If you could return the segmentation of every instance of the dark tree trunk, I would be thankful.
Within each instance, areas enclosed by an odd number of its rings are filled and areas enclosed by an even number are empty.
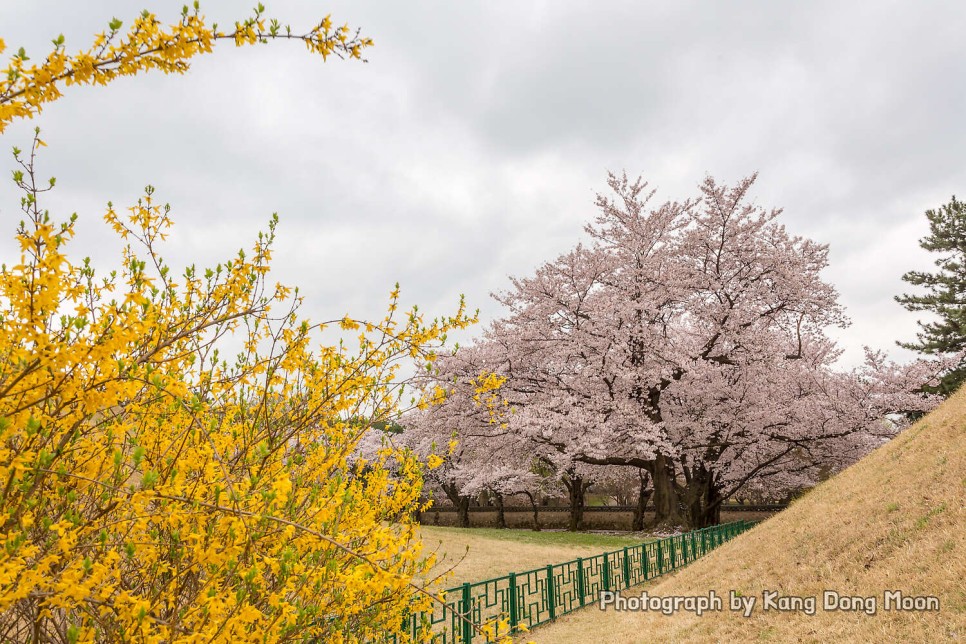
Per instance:
[[[590,484],[581,477],[576,475],[567,474],[561,479],[568,491],[570,511],[570,517],[568,529],[571,531],[578,531],[583,529],[583,513],[585,505],[585,493]]]
[[[458,522],[458,527],[465,528],[470,528],[469,511],[469,507],[470,501],[469,497],[459,497],[459,501],[457,506]]]
[[[532,530],[537,531],[541,531],[541,526],[539,520],[539,507],[535,495],[528,491],[524,491],[523,494],[527,497],[530,502],[533,514],[533,521]]]
[[[657,453],[650,470],[654,491],[653,495],[655,516],[654,521],[654,526],[664,528],[676,528],[686,524],[686,517],[682,514],[681,502],[675,483],[673,462],[662,454]]]
[[[457,526],[463,528],[470,528],[469,511],[470,498],[459,494],[459,488],[453,484],[443,484],[441,486],[444,492],[456,508],[457,512]]]
[[[712,483],[710,487],[707,504],[705,510],[705,518],[703,527],[707,527],[721,523],[720,511],[723,500],[720,495],[720,491],[718,487]]]
[[[710,470],[703,463],[698,466],[686,469],[686,485],[683,492],[687,514],[688,523],[691,528],[702,528],[718,524],[720,520],[720,508],[722,500],[720,490],[714,481],[714,472]]]
[[[703,501],[700,508],[700,512],[694,517],[696,526],[701,528],[716,525],[720,522],[720,511],[722,500],[719,487],[715,484],[713,472],[708,472],[703,497]]]
[[[497,528],[507,528],[505,517],[504,502],[504,498],[502,494],[493,491],[495,505],[497,512]]]
[[[642,531],[644,528],[644,516],[648,500],[651,496],[651,492],[647,488],[649,477],[647,473],[643,470],[638,470],[639,484],[637,500],[632,522],[632,531]]]

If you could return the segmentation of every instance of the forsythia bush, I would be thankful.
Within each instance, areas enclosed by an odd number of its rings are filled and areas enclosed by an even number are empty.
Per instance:
[[[17,174],[25,218],[16,234],[22,256],[0,270],[0,517],[0,639],[7,641],[219,641],[237,638],[265,641],[338,641],[379,635],[397,629],[414,596],[409,581],[426,570],[408,513],[417,506],[421,483],[420,464],[411,456],[386,448],[375,463],[346,462],[363,430],[398,413],[401,392],[395,380],[402,359],[431,359],[445,332],[470,323],[462,308],[454,317],[425,324],[416,312],[398,316],[394,290],[388,316],[376,325],[341,319],[342,329],[359,329],[358,350],[313,344],[314,327],[297,317],[298,294],[266,283],[275,221],[248,253],[204,271],[191,267],[176,275],[158,254],[170,222],[168,209],[155,203],[150,187],[142,200],[123,214],[109,207],[105,219],[127,243],[118,271],[98,277],[88,260],[73,262],[65,252],[75,229],[75,218],[60,223],[41,208],[33,164],[37,142]],[[238,346],[231,358],[218,351],[227,338]]]
[[[235,22],[232,31],[219,30],[217,24],[208,25],[195,0],[193,12],[184,6],[179,23],[165,27],[154,14],[144,10],[135,20],[126,37],[121,36],[122,21],[115,18],[109,23],[109,31],[98,34],[90,48],[73,55],[67,53],[62,34],[53,41],[54,49],[42,64],[26,64],[30,59],[22,47],[16,52],[0,81],[0,133],[13,120],[38,114],[44,105],[61,97],[60,85],[89,84],[104,85],[120,76],[134,75],[154,68],[168,73],[183,73],[189,69],[188,58],[210,52],[217,40],[230,40],[241,46],[281,39],[302,41],[310,52],[326,58],[331,55],[360,59],[362,50],[373,45],[372,39],[353,34],[347,24],[336,28],[328,16],[307,32],[293,35],[291,28],[264,16],[264,8],[260,3],[251,18]],[[0,37],[0,54],[5,50],[5,42]]]
[[[431,362],[449,330],[472,323],[461,305],[455,316],[426,323],[416,311],[397,312],[398,289],[392,293],[387,317],[375,324],[345,318],[331,323],[359,335],[356,349],[319,344],[319,326],[298,317],[299,293],[267,284],[275,219],[250,250],[212,268],[173,270],[160,255],[171,220],[148,187],[142,200],[128,210],[108,208],[104,219],[125,242],[117,270],[97,275],[91,262],[67,255],[77,218],[59,219],[42,208],[42,196],[55,182],[41,183],[34,167],[39,137],[26,154],[15,150],[23,220],[15,231],[20,256],[5,259],[0,276],[0,641],[110,642],[351,641],[380,638],[399,629],[406,610],[428,608],[429,596],[410,582],[432,563],[422,559],[410,513],[418,505],[422,465],[411,455],[387,447],[369,464],[349,457],[364,430],[401,412],[399,368],[410,361]],[[291,33],[257,15],[226,35],[206,26],[197,9],[168,31],[151,14],[143,13],[126,38],[114,43],[121,25],[115,20],[90,51],[66,56],[61,38],[44,64],[27,68],[22,49],[14,58],[0,87],[0,130],[13,119],[32,115],[58,96],[57,83],[99,83],[147,69],[182,72],[187,58],[210,50],[212,40],[231,37],[238,45]],[[316,53],[354,55],[371,41],[354,39],[327,19],[301,39]]]

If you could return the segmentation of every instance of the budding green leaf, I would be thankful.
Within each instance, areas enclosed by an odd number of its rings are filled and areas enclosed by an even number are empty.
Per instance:
[[[141,484],[142,489],[146,489],[145,490],[153,488],[157,482],[159,478],[159,474],[154,470],[150,470],[144,474]]]

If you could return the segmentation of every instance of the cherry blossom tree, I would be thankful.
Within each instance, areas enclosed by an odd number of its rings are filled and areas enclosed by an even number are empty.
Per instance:
[[[828,247],[788,233],[778,221],[781,211],[763,209],[747,199],[754,175],[729,188],[705,178],[695,198],[647,209],[653,194],[644,183],[610,175],[609,184],[617,197],[598,197],[599,216],[587,230],[594,244],[577,248],[539,267],[532,277],[511,280],[512,289],[495,297],[507,307],[507,316],[491,325],[484,336],[491,367],[507,378],[503,394],[514,410],[506,427],[531,442],[546,447],[545,458],[567,472],[574,464],[638,467],[646,471],[652,482],[658,522],[701,526],[718,521],[720,503],[750,482],[795,473],[812,478],[842,454],[861,454],[883,433],[894,433],[900,426],[883,420],[889,413],[910,408],[929,409],[937,399],[915,393],[934,364],[922,362],[900,368],[873,355],[863,369],[840,373],[833,368],[840,352],[827,335],[828,328],[848,324],[833,287],[820,277],[827,263]]]

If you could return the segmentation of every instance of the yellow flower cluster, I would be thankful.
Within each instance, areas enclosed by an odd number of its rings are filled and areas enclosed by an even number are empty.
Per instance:
[[[364,464],[349,458],[363,431],[400,413],[399,371],[414,355],[431,360],[447,332],[474,322],[461,305],[454,316],[426,323],[417,310],[397,315],[398,289],[392,293],[387,317],[378,322],[341,321],[343,328],[361,327],[357,349],[316,344],[318,328],[298,317],[299,296],[267,282],[276,220],[251,249],[205,271],[192,266],[177,272],[161,259],[160,250],[171,225],[168,208],[158,203],[151,189],[128,211],[109,207],[105,219],[125,242],[117,270],[102,276],[89,263],[66,254],[77,220],[57,221],[43,209],[34,167],[37,139],[14,176],[23,194],[24,221],[16,232],[20,258],[0,270],[0,626],[0,640],[190,642],[213,641],[363,641],[399,631],[406,611],[428,609],[429,595],[411,585],[428,570],[410,514],[418,505],[423,466],[410,454],[388,448]]]
[[[188,59],[203,53],[210,53],[217,40],[232,40],[237,47],[281,39],[302,41],[309,51],[326,59],[331,55],[361,60],[363,50],[374,45],[371,38],[361,36],[346,25],[335,27],[328,16],[306,32],[299,34],[264,15],[265,9],[260,3],[251,17],[235,23],[231,31],[219,30],[217,24],[208,25],[196,0],[191,11],[186,5],[179,22],[166,26],[152,13],[144,11],[133,22],[126,34],[122,35],[123,22],[114,18],[108,30],[97,35],[92,46],[73,55],[67,53],[63,36],[53,39],[54,49],[41,64],[33,64],[22,47],[15,53],[0,77],[0,133],[12,120],[31,117],[41,111],[44,105],[61,97],[61,87],[76,84],[105,85],[116,78],[155,69],[168,73],[183,73],[189,68]],[[0,54],[5,50],[5,42],[0,38]]]
[[[471,380],[474,390],[472,398],[476,404],[486,409],[489,415],[489,423],[506,427],[506,415],[510,404],[501,394],[501,389],[507,378],[491,372],[481,372],[479,376]]]

